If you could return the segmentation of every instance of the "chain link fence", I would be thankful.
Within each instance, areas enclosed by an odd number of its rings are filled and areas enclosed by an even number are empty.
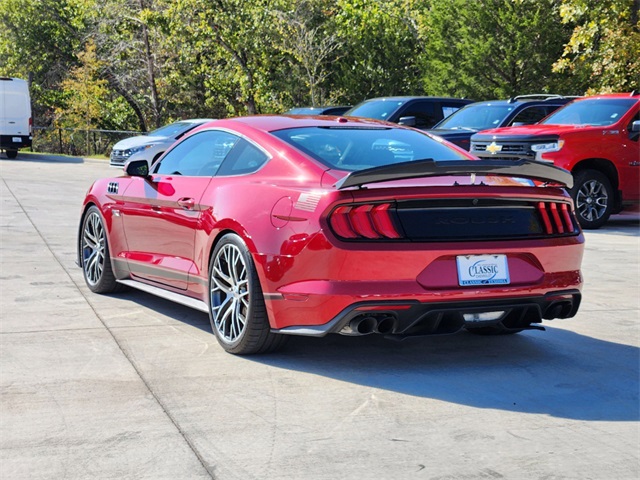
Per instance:
[[[95,129],[81,129],[50,127],[34,127],[34,132],[32,146],[32,151],[37,152],[56,153],[77,156],[81,156],[104,155],[108,157],[114,144],[120,140],[129,137],[143,134],[145,132],[133,131],[103,130]]]

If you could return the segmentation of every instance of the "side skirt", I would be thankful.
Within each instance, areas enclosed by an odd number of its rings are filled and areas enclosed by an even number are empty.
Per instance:
[[[145,292],[185,306],[198,310],[205,313],[209,313],[208,305],[204,302],[181,294],[169,291],[131,279],[122,279],[117,282]]]

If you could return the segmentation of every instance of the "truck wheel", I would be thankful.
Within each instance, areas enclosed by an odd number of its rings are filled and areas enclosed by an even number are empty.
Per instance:
[[[578,220],[583,229],[596,229],[601,227],[609,218],[613,210],[614,194],[610,181],[607,176],[596,170],[584,170],[576,173],[574,177],[574,186],[571,192],[575,205]]]
[[[18,150],[6,150],[6,154],[8,159],[14,159],[16,158],[18,154]]]

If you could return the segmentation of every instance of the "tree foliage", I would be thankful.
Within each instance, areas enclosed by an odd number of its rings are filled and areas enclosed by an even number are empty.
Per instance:
[[[53,122],[111,129],[149,129],[176,119],[281,112],[293,106],[355,103],[374,96],[412,94],[460,96],[482,99],[543,92],[579,94],[588,91],[636,89],[640,75],[639,0],[97,0],[1,0],[0,5],[0,75],[30,78],[37,126]]]
[[[558,0],[453,0],[449,2],[433,2],[422,23],[421,33],[426,43],[431,46],[430,54],[425,57],[424,79],[425,89],[434,94],[452,94],[473,98],[502,98],[524,93],[567,93],[558,78],[554,78],[551,68],[556,59],[561,55],[564,41],[566,41],[568,29],[559,22],[558,12],[560,4]]]
[[[13,76],[32,80],[31,93],[36,107],[34,112],[42,117],[51,113],[62,100],[60,85],[70,68],[77,64],[76,54],[83,49],[83,34],[86,29],[86,10],[82,0],[1,0],[0,5],[0,76]]]
[[[564,49],[562,56],[554,65],[554,72],[568,72],[591,93],[607,91],[627,91],[640,88],[640,0],[565,0],[560,10],[563,23],[575,25],[571,36]]]

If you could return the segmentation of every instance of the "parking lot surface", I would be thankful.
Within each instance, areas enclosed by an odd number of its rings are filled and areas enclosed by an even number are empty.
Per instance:
[[[583,302],[576,318],[544,322],[546,332],[532,331],[505,337],[482,337],[466,334],[392,342],[375,336],[358,337],[294,338],[282,352],[263,356],[239,357],[227,354],[217,344],[204,314],[137,291],[108,296],[93,295],[84,284],[81,271],[75,264],[75,245],[81,202],[93,179],[120,174],[104,161],[22,154],[15,160],[0,159],[0,477],[8,479],[83,479],[87,478],[214,479],[635,479],[640,476],[639,377],[640,355],[640,224],[638,215],[617,215],[602,230],[586,232]]]

